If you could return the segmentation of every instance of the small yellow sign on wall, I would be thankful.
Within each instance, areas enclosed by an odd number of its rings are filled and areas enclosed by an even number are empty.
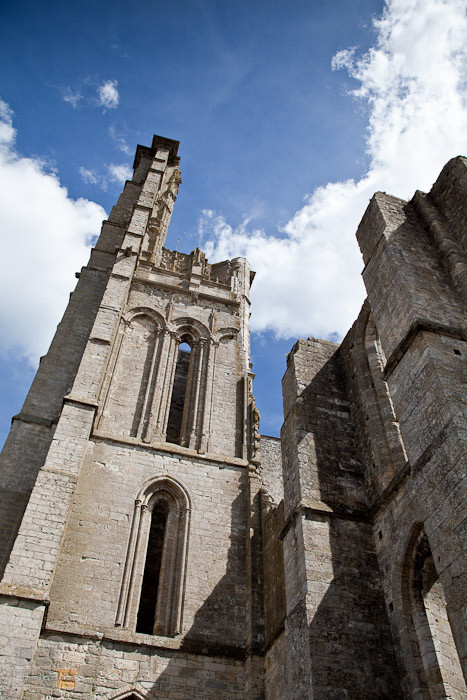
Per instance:
[[[62,669],[57,669],[57,688],[67,690],[74,690],[76,685],[76,669],[70,668],[66,668]]]

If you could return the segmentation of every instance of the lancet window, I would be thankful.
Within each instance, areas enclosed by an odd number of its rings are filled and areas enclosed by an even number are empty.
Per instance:
[[[184,408],[188,408],[187,395],[188,379],[190,367],[191,353],[190,338],[186,337],[178,347],[177,356],[168,421],[166,433],[166,438],[168,442],[180,444],[181,443]]]
[[[406,590],[406,612],[412,617],[413,643],[414,657],[422,687],[426,688],[426,698],[460,698],[465,696],[467,689],[449,619],[444,589],[437,571],[428,538],[419,524],[414,530],[407,555],[405,576]]]
[[[188,495],[181,485],[168,476],[152,481],[136,499],[123,580],[116,621],[116,625],[131,629],[141,633],[172,637],[181,631],[182,607],[190,511]]]
[[[214,355],[210,354],[211,343],[209,333],[203,325],[191,319],[180,319],[175,322],[174,342],[170,353],[168,365],[172,367],[166,401],[167,408],[164,422],[160,426],[161,431],[167,441],[202,451],[206,449],[207,419],[212,389]]]

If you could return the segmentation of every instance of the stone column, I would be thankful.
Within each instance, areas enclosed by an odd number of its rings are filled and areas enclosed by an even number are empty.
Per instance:
[[[161,397],[159,417],[156,429],[156,434],[161,437],[165,438],[170,409],[170,404],[172,395],[179,340],[178,336],[174,332],[170,332],[170,341],[164,385]]]
[[[152,403],[154,393],[160,371],[160,351],[162,342],[162,337],[163,329],[159,327],[156,331],[156,335],[153,353],[151,360],[151,365],[149,374],[138,428],[137,433],[137,437],[141,437],[146,442],[147,429],[150,418],[148,415],[149,410]]]
[[[129,584],[123,621],[123,627],[136,630],[138,606],[144,571],[144,564],[151,521],[151,513],[146,503],[136,507],[139,511],[139,518],[137,535],[132,558],[129,575]]]
[[[140,499],[136,499],[135,505],[126,560],[117,612],[115,626],[123,626],[127,611],[129,590],[133,572],[134,560],[137,549],[137,542],[140,532],[140,524],[142,503]]]
[[[200,395],[204,381],[204,363],[205,355],[208,349],[205,339],[201,339],[199,342],[198,348],[196,374],[194,384],[194,390],[191,402],[191,411],[192,415],[191,424],[191,430],[189,440],[189,448],[196,449],[199,435],[198,424],[199,423],[198,416],[200,404]]]
[[[173,333],[166,329],[161,333],[159,358],[153,396],[151,402],[151,409],[146,429],[143,438],[144,442],[150,442],[155,435],[160,439],[164,433],[165,402],[168,391],[171,386],[168,382],[172,372],[172,366],[177,345],[175,337]]]
[[[211,428],[212,405],[213,391],[214,374],[216,351],[219,344],[211,340],[210,345],[206,348],[207,358],[206,381],[205,397],[201,420],[200,431],[200,453],[204,454],[208,451]]]
[[[96,423],[96,428],[99,430],[105,428],[105,413],[109,397],[112,380],[119,357],[126,330],[130,325],[130,321],[122,318],[121,323],[116,335],[113,351],[109,359],[102,383],[99,399],[100,408],[98,410],[98,415]]]

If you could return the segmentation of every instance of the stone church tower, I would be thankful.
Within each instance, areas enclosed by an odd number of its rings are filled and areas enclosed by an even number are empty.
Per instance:
[[[449,162],[429,195],[418,192],[409,203],[379,192],[373,197],[358,230],[368,297],[358,318],[341,345],[315,339],[297,340],[288,357],[283,383],[285,419],[280,440],[259,435],[249,353],[249,289],[254,276],[243,257],[211,265],[199,249],[186,256],[163,247],[180,181],[178,142],[155,135],[151,148],[137,146],[133,174],[102,230],[21,411],[15,418],[0,461],[0,697],[10,700],[137,700],[203,698],[290,700],[466,699],[463,607],[465,603],[465,440],[461,426],[465,353],[463,238],[467,229],[467,161],[461,157]]]
[[[200,250],[186,255],[163,248],[180,181],[178,142],[155,136],[151,148],[137,147],[133,176],[113,209],[79,281],[47,355],[43,359],[21,414],[16,416],[2,456],[2,594],[6,595],[3,624],[10,634],[3,677],[5,699],[25,697],[44,697],[59,689],[67,697],[107,697],[134,685],[149,691],[157,680],[158,693],[192,688],[213,696],[236,697],[243,686],[245,658],[254,667],[260,626],[258,576],[251,566],[251,549],[257,545],[249,536],[259,484],[255,464],[255,411],[252,397],[249,352],[249,288],[253,276],[244,258],[210,265]],[[144,671],[135,659],[143,652]]]

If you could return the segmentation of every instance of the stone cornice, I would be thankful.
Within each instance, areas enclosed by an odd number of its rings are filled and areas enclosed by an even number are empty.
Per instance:
[[[233,457],[225,455],[219,455],[211,453],[201,454],[194,450],[171,443],[164,442],[152,443],[147,443],[137,438],[121,437],[109,434],[98,430],[94,430],[89,439],[95,441],[109,442],[130,447],[138,447],[144,450],[150,450],[154,452],[185,458],[191,460],[197,460],[203,463],[207,462],[211,462],[229,467],[246,469],[248,466],[248,461],[238,457]]]

